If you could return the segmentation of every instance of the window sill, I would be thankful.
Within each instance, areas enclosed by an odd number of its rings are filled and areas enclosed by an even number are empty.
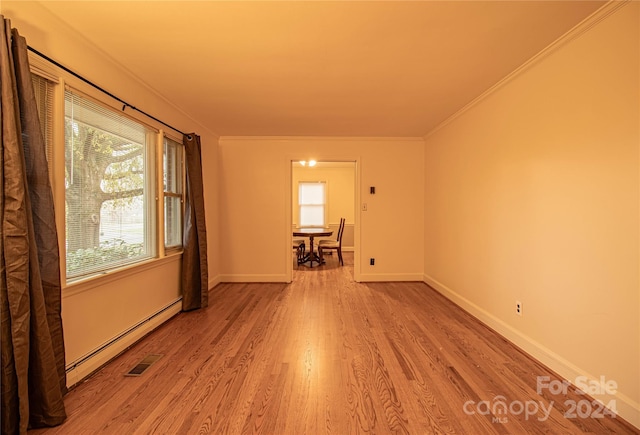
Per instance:
[[[120,280],[133,275],[178,261],[182,258],[182,250],[176,250],[167,253],[165,257],[161,258],[153,258],[129,265],[120,268],[79,279],[70,283],[62,284],[62,297],[64,298],[116,281]]]

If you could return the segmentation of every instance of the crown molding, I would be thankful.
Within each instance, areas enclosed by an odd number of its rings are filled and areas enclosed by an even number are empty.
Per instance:
[[[564,46],[587,32],[610,16],[624,6],[632,3],[636,0],[611,0],[579,23],[520,66],[452,115],[423,136],[425,140],[455,120],[509,83]]]

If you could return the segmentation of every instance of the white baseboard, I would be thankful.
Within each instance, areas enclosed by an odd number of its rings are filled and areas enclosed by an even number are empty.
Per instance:
[[[423,281],[460,307],[494,330],[512,343],[571,383],[580,377],[586,377],[588,382],[599,382],[598,378],[584,371],[559,355],[506,323],[472,302],[458,294],[441,283],[427,275],[423,276]],[[609,403],[613,400],[616,405],[617,414],[636,427],[640,429],[640,404],[623,394],[617,392],[613,394],[590,395],[604,404]]]
[[[220,275],[216,275],[215,277],[209,279],[208,284],[208,289],[210,290],[222,282],[221,279]]]
[[[242,283],[255,282],[288,282],[286,275],[282,274],[229,274],[225,275],[220,275],[220,282]]]
[[[102,345],[92,352],[67,365],[67,389],[76,384],[99,369],[114,358],[165,322],[182,311],[182,297],[178,299],[148,318],[140,322],[117,337]]]
[[[423,280],[423,274],[387,274],[383,273],[377,274],[366,274],[362,273],[360,276],[360,282],[391,282],[395,281],[400,282],[400,281],[405,282],[413,281],[422,282]]]

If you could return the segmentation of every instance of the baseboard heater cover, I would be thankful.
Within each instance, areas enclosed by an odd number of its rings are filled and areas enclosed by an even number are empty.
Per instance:
[[[67,365],[66,369],[67,377],[67,387],[70,388],[99,369],[126,350],[149,333],[174,316],[181,312],[181,306],[182,296],[157,312],[129,328],[110,340],[84,356]]]

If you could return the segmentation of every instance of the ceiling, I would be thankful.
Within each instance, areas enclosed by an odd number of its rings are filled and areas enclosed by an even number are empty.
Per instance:
[[[221,136],[359,136],[372,137],[423,136],[603,5],[601,1],[256,1],[45,1],[44,6],[125,68],[210,130]]]

